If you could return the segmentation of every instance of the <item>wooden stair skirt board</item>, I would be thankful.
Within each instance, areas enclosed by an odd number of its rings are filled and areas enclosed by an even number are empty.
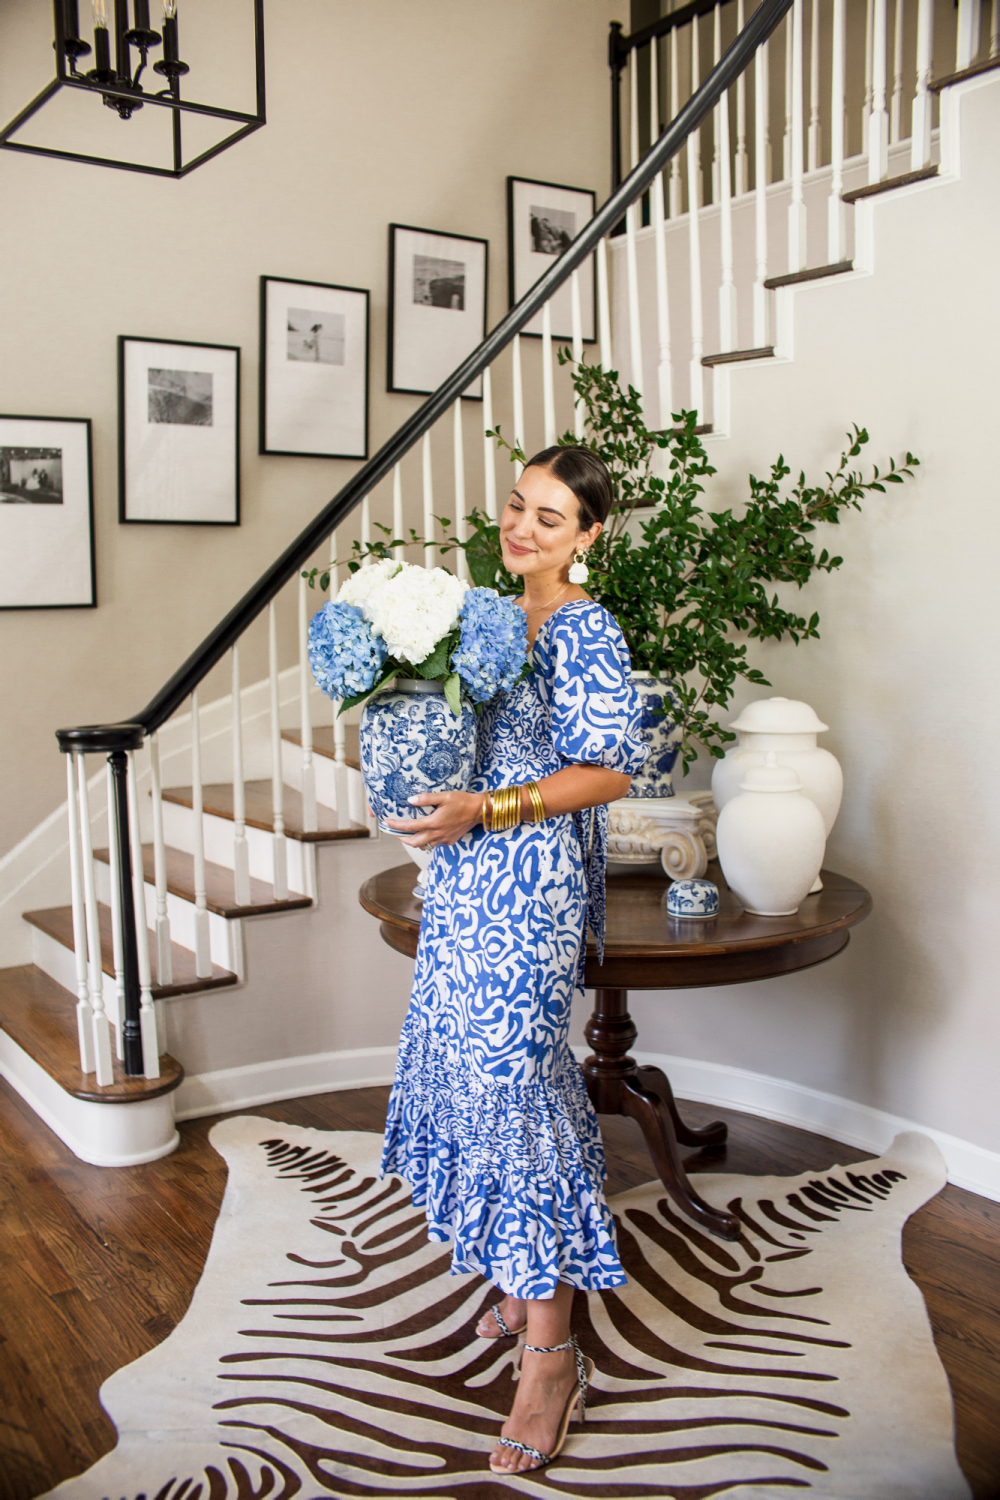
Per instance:
[[[312,732],[312,747],[314,754],[333,760],[335,755],[334,732],[331,726],[314,726]],[[345,764],[360,773],[360,756],[358,744],[358,725],[348,724],[345,728]],[[300,747],[302,743],[300,730],[284,730],[281,734],[282,740]]]
[[[114,1059],[114,1082],[105,1089],[98,1088],[93,1074],[83,1075],[80,1066],[75,997],[34,964],[0,970],[0,1073],[29,1106],[82,1161],[106,1167],[136,1165],[168,1155],[180,1142],[174,1122],[174,1092],[183,1080],[183,1067],[168,1054],[161,1055],[159,1080],[125,1078],[120,1061]]]
[[[200,978],[196,973],[194,952],[175,943],[171,943],[173,982],[168,986],[152,985],[151,990],[154,999],[163,999],[233,985],[239,981],[237,975],[213,963],[212,976]],[[74,949],[72,907],[66,906],[24,913],[25,921],[72,953]],[[114,978],[112,925],[110,908],[99,902],[99,910],[103,973]],[[151,954],[155,952],[155,935],[150,933],[149,938]]]
[[[851,272],[853,268],[853,260],[846,260],[765,279],[763,284],[766,289],[772,290],[787,286],[800,284]]]
[[[931,93],[939,93],[945,88],[981,74],[1000,68],[1000,56],[995,56],[970,66],[964,69],[931,82],[928,86]]]
[[[710,368],[716,366],[730,363],[749,362],[774,356],[775,351],[772,345],[759,348],[723,352],[703,357],[701,361],[702,365]]]
[[[318,830],[309,832],[304,830],[302,795],[292,787],[284,786],[284,831],[287,838],[306,843],[330,842],[370,837],[367,829],[359,825],[346,829],[339,828],[336,813],[322,804],[318,806]],[[272,782],[264,779],[245,782],[246,822],[249,826],[272,834],[273,827]],[[205,813],[234,822],[233,786],[229,783],[205,785],[203,789],[203,809]],[[173,787],[162,790],[163,801],[188,808],[193,806],[191,787]]]
[[[939,167],[935,164],[861,187],[842,194],[842,201],[850,204],[901,187],[932,178],[938,175]]]
[[[312,906],[311,897],[301,895],[275,901],[272,884],[252,876],[250,882],[251,903],[242,906],[235,903],[234,870],[206,860],[205,865],[206,904],[209,911],[229,920]],[[196,900],[194,874],[194,858],[192,854],[169,847],[165,849],[167,888],[169,893],[194,905]],[[149,886],[155,885],[155,852],[152,843],[142,847],[144,879]],[[105,864],[109,863],[109,850],[95,849],[93,858]]]

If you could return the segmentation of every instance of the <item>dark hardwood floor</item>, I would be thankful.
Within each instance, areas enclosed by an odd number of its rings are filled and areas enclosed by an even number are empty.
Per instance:
[[[8,1087],[0,1082],[0,1498],[25,1500],[80,1472],[115,1445],[115,1430],[99,1405],[98,1388],[107,1376],[160,1342],[182,1317],[201,1273],[225,1185],[225,1165],[206,1141],[215,1116],[181,1125],[182,1144],[174,1155],[144,1167],[110,1171],[81,1164]],[[956,1406],[958,1455],[977,1500],[1000,1500],[1000,1205],[949,1186],[910,1220],[904,1235],[904,1263],[925,1296],[941,1358],[951,1381]],[[738,1113],[688,1103],[683,1111],[697,1125],[722,1116],[731,1124],[731,1142],[725,1153],[700,1158],[697,1169],[789,1174],[863,1159],[865,1154],[812,1134]],[[244,1111],[281,1121],[330,1129],[382,1130],[387,1090],[338,1092]],[[653,1175],[637,1126],[622,1117],[603,1117],[611,1194],[648,1180]]]

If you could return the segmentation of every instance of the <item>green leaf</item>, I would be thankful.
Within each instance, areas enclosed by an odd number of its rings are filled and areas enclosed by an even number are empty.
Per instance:
[[[461,717],[461,680],[458,673],[452,673],[444,680],[444,695],[451,711],[457,717]]]
[[[451,638],[447,637],[439,641],[432,653],[413,668],[421,678],[431,680],[444,677],[448,667],[451,652],[454,648],[451,644]]]

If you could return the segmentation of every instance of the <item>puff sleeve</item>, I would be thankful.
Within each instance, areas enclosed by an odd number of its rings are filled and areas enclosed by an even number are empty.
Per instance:
[[[640,735],[641,703],[631,682],[629,651],[617,622],[601,605],[589,602],[553,615],[548,637],[548,678],[553,746],[566,763],[592,763],[630,776],[640,769],[649,752]]]

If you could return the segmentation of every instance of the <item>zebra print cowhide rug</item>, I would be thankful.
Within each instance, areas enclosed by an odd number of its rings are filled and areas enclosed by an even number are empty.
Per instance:
[[[514,1341],[483,1342],[473,1329],[494,1295],[479,1278],[449,1275],[449,1248],[426,1239],[424,1219],[400,1179],[378,1180],[380,1137],[369,1133],[325,1132],[239,1116],[215,1125],[209,1139],[229,1164],[228,1184],[204,1273],[185,1319],[161,1345],[106,1381],[100,1396],[120,1435],[116,1449],[83,1475],[51,1492],[65,1500],[263,1500],[396,1496],[500,1500],[513,1489],[524,1496],[774,1500],[796,1491],[841,1500],[959,1500],[970,1495],[954,1456],[951,1399],[920,1294],[901,1264],[900,1233],[906,1218],[944,1185],[944,1166],[935,1144],[917,1133],[902,1134],[880,1160],[789,1178],[703,1174],[693,1178],[702,1196],[739,1214],[745,1230],[738,1244],[723,1244],[685,1222],[656,1181],[612,1199],[628,1287],[577,1299],[573,1324],[596,1367],[585,1427],[574,1424],[562,1456],[549,1470],[515,1479],[490,1476],[486,1458],[511,1403],[519,1356]]]

